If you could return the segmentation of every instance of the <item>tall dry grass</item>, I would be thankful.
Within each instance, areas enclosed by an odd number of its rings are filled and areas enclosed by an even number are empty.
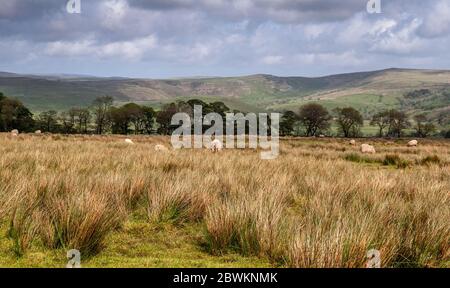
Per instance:
[[[8,225],[13,249],[17,255],[24,254],[31,245],[43,245],[51,249],[62,247],[80,249],[83,253],[95,255],[106,244],[105,237],[120,227],[134,211],[144,209],[149,222],[167,222],[177,225],[192,222],[203,223],[205,236],[199,241],[210,253],[221,255],[229,251],[269,258],[276,265],[295,267],[365,267],[367,250],[372,248],[380,250],[383,267],[402,266],[449,266],[450,214],[450,143],[445,141],[427,141],[416,148],[407,148],[402,143],[374,140],[378,154],[367,156],[359,154],[358,147],[351,147],[343,140],[317,139],[290,139],[282,141],[280,157],[273,161],[260,161],[258,152],[250,150],[227,150],[217,155],[206,151],[184,150],[165,152],[154,152],[154,144],[168,143],[165,137],[135,137],[133,146],[126,145],[120,136],[33,136],[21,135],[15,138],[0,134],[0,215],[3,225]]]

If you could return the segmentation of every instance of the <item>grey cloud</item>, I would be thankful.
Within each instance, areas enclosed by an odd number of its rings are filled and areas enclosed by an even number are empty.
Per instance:
[[[256,21],[272,21],[284,23],[298,23],[307,21],[315,22],[336,21],[345,19],[353,15],[358,12],[364,11],[367,3],[363,0],[349,0],[345,1],[337,0],[280,0],[276,1],[266,0],[165,0],[148,1],[140,0],[129,0],[131,6],[158,11],[175,10],[188,10],[201,11],[207,14],[235,20],[250,19]]]
[[[14,20],[15,22],[22,21],[29,21],[29,20],[42,17],[47,14],[52,14],[59,11],[63,11],[65,5],[65,1],[51,0],[0,0],[0,20],[5,19]]]
[[[449,52],[444,49],[450,42],[450,13],[446,9],[448,0],[382,0],[382,14],[370,15],[365,12],[366,0],[180,0],[82,0],[82,15],[72,15],[65,13],[66,0],[0,0],[0,47],[14,47],[14,49],[0,49],[0,70],[12,70],[7,67],[19,67],[28,63],[29,67],[44,67],[51,62],[53,67],[81,67],[99,72],[98,62],[119,70],[113,74],[125,76],[136,69],[153,68],[155,72],[173,69],[173,75],[183,71],[185,75],[202,73],[213,75],[225,73],[245,74],[249,73],[302,74],[306,71],[317,74],[329,73],[328,69],[361,69],[384,68],[381,66],[404,66],[408,63],[419,63],[430,65],[448,65]],[[53,71],[74,73],[78,71]]]

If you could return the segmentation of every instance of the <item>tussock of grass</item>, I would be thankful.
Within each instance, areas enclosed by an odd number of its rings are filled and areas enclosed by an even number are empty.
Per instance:
[[[398,168],[405,168],[409,166],[409,162],[401,158],[399,155],[395,154],[390,154],[386,155],[383,161],[383,165],[387,166],[392,165],[397,167]]]
[[[424,165],[439,164],[441,163],[441,159],[437,155],[433,155],[431,156],[427,156],[421,159],[419,162],[420,165]]]
[[[282,250],[287,248],[287,244],[282,234],[285,221],[282,217],[283,213],[283,199],[277,198],[267,198],[264,202],[264,196],[262,195],[256,199],[247,199],[249,198],[229,200],[225,202],[220,201],[215,203],[209,208],[205,219],[206,225],[206,237],[209,251],[214,254],[221,254],[228,251],[236,251],[246,255],[266,256],[273,260],[279,260],[282,256]]]
[[[21,200],[15,204],[11,215],[10,236],[17,245],[17,254],[21,255],[34,240],[40,240],[47,248],[66,248],[71,247],[79,250],[86,254],[95,254],[100,250],[107,233],[119,227],[125,216],[124,209],[125,199],[119,199],[113,194],[109,194],[110,183],[91,183],[87,185],[84,191],[77,189],[77,183],[65,178],[50,177],[35,178],[22,189],[16,197]]]

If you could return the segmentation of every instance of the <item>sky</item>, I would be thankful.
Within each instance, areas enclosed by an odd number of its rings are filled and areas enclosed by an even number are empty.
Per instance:
[[[318,76],[341,73],[382,69],[394,67],[401,68],[450,69],[450,0],[380,0],[381,13],[368,13],[366,6],[369,0],[100,0],[81,0],[81,13],[69,14],[66,8],[68,0],[0,0],[0,71],[35,74],[75,74],[148,78],[168,78],[210,76],[235,76],[257,74],[271,74],[281,76]]]

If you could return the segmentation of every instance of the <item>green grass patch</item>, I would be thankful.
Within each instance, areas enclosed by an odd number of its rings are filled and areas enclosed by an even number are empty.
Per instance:
[[[367,163],[369,164],[380,163],[380,161],[381,160],[372,158],[361,156],[360,154],[356,153],[349,153],[351,154],[347,154],[344,156],[344,160],[357,163]]]
[[[410,163],[407,161],[401,158],[399,155],[395,154],[389,154],[387,155],[386,155],[383,161],[383,165],[388,166],[395,166],[400,169],[400,168],[404,168],[408,167]]]
[[[102,267],[113,268],[117,267],[132,268],[179,268],[188,267],[223,268],[254,267],[263,268],[272,266],[267,259],[255,257],[248,257],[232,252],[217,256],[210,255],[202,246],[203,234],[201,224],[193,224],[178,226],[163,223],[153,224],[142,219],[133,219],[124,224],[123,228],[110,234],[106,239],[104,249],[99,253],[88,258],[81,257],[82,267]],[[38,243],[34,243],[32,247],[20,256],[15,253],[13,241],[6,236],[8,228],[5,223],[0,226],[0,267],[31,267],[64,268],[67,262],[65,249],[47,249]]]

